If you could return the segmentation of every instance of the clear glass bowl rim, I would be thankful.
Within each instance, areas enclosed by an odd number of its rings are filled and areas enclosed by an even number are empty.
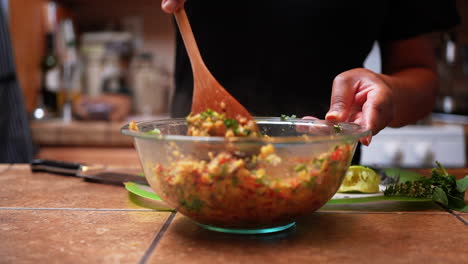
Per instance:
[[[287,125],[320,126],[332,127],[336,125],[347,128],[350,132],[343,134],[339,134],[323,136],[305,136],[265,137],[256,138],[250,137],[209,137],[178,135],[166,135],[150,134],[146,132],[136,131],[129,130],[129,124],[124,125],[121,129],[121,133],[141,139],[150,139],[168,141],[220,142],[265,143],[303,143],[332,141],[355,140],[371,135],[371,131],[364,128],[358,124],[349,122],[332,122],[324,120],[314,119],[306,119],[290,118],[286,120],[283,120],[279,117],[254,117],[258,124],[267,123],[271,123]],[[186,118],[173,118],[169,119],[142,121],[136,122],[138,127],[151,125],[155,127],[172,124],[177,124],[186,123]]]

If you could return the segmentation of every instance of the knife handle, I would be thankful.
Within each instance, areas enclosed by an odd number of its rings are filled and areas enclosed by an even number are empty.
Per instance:
[[[31,162],[31,171],[34,172],[46,172],[64,175],[76,175],[80,170],[82,166],[81,164],[76,163],[59,161],[40,159],[36,159]]]

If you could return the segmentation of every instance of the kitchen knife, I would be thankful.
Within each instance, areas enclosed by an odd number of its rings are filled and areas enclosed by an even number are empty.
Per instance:
[[[132,182],[149,185],[146,178],[132,173],[126,173],[124,169],[109,168],[105,166],[95,165],[90,166],[77,163],[50,160],[36,159],[31,162],[31,172],[45,172],[82,178],[88,181],[117,185],[123,185],[124,182]]]

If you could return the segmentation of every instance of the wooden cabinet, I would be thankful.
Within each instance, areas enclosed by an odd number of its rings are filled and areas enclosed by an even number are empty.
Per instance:
[[[31,112],[35,106],[37,99],[37,91],[39,91],[41,78],[40,63],[44,48],[45,42],[43,18],[43,14],[42,9],[44,0],[9,0],[9,6],[10,32],[13,44],[14,53],[19,81],[25,100],[27,111]]]

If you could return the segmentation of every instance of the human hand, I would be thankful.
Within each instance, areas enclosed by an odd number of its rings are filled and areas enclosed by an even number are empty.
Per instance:
[[[360,68],[347,71],[340,74],[336,77],[333,83],[330,108],[325,118],[330,121],[343,122],[353,122],[359,124],[365,128],[371,130],[373,135],[377,134],[381,130],[391,122],[394,116],[394,110],[393,93],[391,88],[385,80],[385,75],[378,74],[369,70]],[[365,145],[369,145],[371,141],[372,136],[361,139],[361,142]]]
[[[183,7],[184,3],[184,0],[162,0],[161,5],[162,10],[167,13],[173,13],[182,7]]]

